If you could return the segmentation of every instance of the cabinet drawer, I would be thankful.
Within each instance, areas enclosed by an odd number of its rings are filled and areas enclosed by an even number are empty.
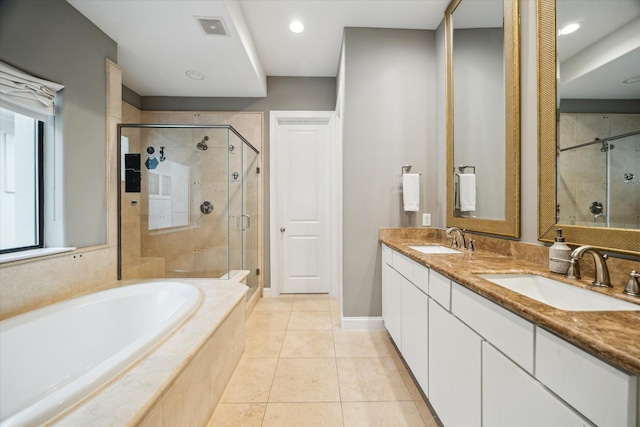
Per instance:
[[[591,355],[575,346],[538,327],[536,335],[536,367],[535,376],[550,389],[598,426],[636,426],[638,394],[637,377],[629,375]]]
[[[382,262],[388,264],[388,265],[392,265],[392,256],[393,250],[389,247],[383,244],[382,247]]]
[[[470,327],[528,372],[533,373],[534,339],[534,325],[528,321],[454,282],[452,286],[452,312]]]
[[[413,284],[425,294],[428,295],[429,291],[428,288],[430,269],[427,267],[414,261],[413,264],[413,272],[412,276],[410,280]]]
[[[447,310],[450,310],[451,306],[450,304],[451,300],[451,280],[444,276],[432,270],[429,273],[429,295]]]
[[[393,268],[407,279],[411,280],[413,273],[413,267],[414,261],[407,257],[399,253],[400,252],[392,251],[393,264]]]

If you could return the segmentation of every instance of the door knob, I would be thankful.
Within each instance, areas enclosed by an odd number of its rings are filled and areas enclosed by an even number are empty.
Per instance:
[[[285,232],[287,230],[283,227],[281,227],[280,230],[281,232]]]

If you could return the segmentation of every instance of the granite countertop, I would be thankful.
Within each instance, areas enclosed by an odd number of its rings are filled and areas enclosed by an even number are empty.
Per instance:
[[[569,280],[562,275],[549,272],[548,269],[536,263],[516,259],[478,248],[474,252],[465,251],[461,254],[438,255],[428,255],[409,248],[409,245],[426,244],[450,245],[450,240],[443,240],[436,232],[431,235],[412,236],[408,233],[380,233],[380,242],[447,277],[541,327],[612,364],[624,369],[636,375],[640,375],[640,311],[568,311],[560,310],[524,296],[474,275],[476,273],[512,273],[535,274],[547,277],[634,303],[640,304],[640,299],[622,294],[623,287],[618,285],[611,288],[595,288],[590,285],[591,280]]]

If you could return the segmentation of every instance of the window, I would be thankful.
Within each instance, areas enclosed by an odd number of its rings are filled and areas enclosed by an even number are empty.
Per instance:
[[[4,103],[0,110],[0,253],[4,253],[44,247],[43,225],[44,221],[43,202],[43,158],[44,122],[24,111],[15,111]]]

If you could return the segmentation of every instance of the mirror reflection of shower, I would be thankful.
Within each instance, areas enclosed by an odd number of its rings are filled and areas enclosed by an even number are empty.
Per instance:
[[[206,151],[208,148],[208,146],[206,142],[207,140],[208,142],[209,138],[208,136],[204,136],[202,140],[196,144],[196,146],[199,150]]]
[[[598,201],[595,201],[591,203],[590,208],[590,212],[595,215],[594,216],[594,222],[597,223],[599,218],[602,218],[606,223],[606,216],[603,212],[604,207],[602,203]]]
[[[559,117],[556,195],[556,203],[563,208],[557,211],[558,223],[562,224],[633,229],[640,229],[640,179],[640,136],[640,113],[604,114],[573,112],[561,112]]]

